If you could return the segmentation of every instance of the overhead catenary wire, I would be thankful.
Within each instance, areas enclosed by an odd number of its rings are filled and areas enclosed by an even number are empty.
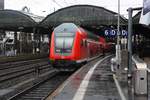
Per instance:
[[[59,4],[56,0],[51,0],[60,7],[62,8],[63,6]]]
[[[66,0],[64,0],[64,1],[64,2],[67,6],[68,4]]]

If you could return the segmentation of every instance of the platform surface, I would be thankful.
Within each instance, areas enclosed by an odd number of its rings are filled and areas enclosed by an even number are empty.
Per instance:
[[[102,57],[97,59],[97,60],[92,61],[86,65],[84,66],[80,69],[74,74],[57,90],[50,96],[49,96],[47,100],[121,100],[120,96],[117,89],[116,85],[114,81],[112,72],[111,71],[111,66],[110,61],[111,57],[110,56],[106,56],[108,57],[102,58]]]

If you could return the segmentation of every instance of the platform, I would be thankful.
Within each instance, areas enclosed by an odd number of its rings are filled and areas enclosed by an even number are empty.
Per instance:
[[[86,65],[84,66],[80,69],[74,74],[62,85],[52,94],[46,99],[48,100],[121,100],[121,97],[117,87],[115,82],[113,73],[111,71],[111,67],[110,60],[112,57],[113,56],[109,56],[102,58],[102,57],[90,62]]]

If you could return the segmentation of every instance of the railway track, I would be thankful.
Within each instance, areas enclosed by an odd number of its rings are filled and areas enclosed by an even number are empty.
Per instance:
[[[49,94],[53,92],[53,91],[57,89],[57,87],[65,81],[71,74],[71,73],[58,72],[50,78],[33,86],[34,87],[31,87],[24,91],[20,93],[9,99],[10,100],[45,100]]]
[[[0,66],[0,87],[1,89],[9,87],[14,85],[26,79],[28,79],[34,77],[39,74],[41,74],[51,69],[51,67],[48,63],[47,59],[38,59],[34,60],[24,61],[14,62],[2,64],[0,64],[1,68]]]
[[[0,70],[8,69],[16,67],[20,67],[20,66],[32,64],[41,62],[46,61],[48,60],[45,58],[43,59],[37,59],[24,61],[8,62],[9,63],[0,63],[0,67],[1,65]]]
[[[34,72],[35,70],[35,65],[37,64],[32,64],[34,65],[30,65],[26,66],[26,65],[21,67],[18,69],[14,68],[16,69],[10,69],[12,70],[8,69],[10,70],[4,70],[0,71],[0,82],[8,80],[12,78],[14,78],[25,74]],[[37,66],[41,68],[38,69],[42,69],[44,65],[44,67],[49,67],[49,64],[48,66],[45,62],[44,64],[41,64]]]

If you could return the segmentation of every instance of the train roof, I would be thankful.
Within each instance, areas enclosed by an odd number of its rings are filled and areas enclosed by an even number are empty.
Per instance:
[[[62,33],[66,32],[75,33],[79,28],[82,32],[81,28],[82,29],[86,32],[89,39],[98,40],[99,40],[99,36],[98,36],[91,32],[85,29],[84,29],[77,25],[73,23],[64,23],[62,24],[61,24],[54,29],[54,32],[58,33]]]
[[[54,32],[60,32],[58,33],[63,32],[70,32],[73,33],[71,32],[75,33],[76,32],[78,28],[77,25],[76,25],[73,23],[65,23],[61,24],[54,29]]]
[[[98,41],[99,40],[99,36],[95,34],[94,33],[89,31],[85,29],[84,29],[88,35],[88,38]]]

